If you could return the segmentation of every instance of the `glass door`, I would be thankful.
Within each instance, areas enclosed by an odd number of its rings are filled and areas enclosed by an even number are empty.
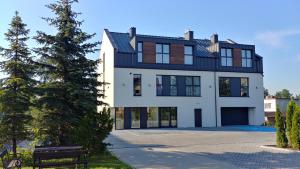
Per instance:
[[[140,128],[140,109],[138,108],[131,108],[131,128]]]

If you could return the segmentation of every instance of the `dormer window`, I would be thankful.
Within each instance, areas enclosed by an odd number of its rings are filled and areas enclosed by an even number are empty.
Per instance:
[[[242,50],[242,67],[252,67],[251,50]]]
[[[232,61],[233,63],[232,59],[233,61],[232,54],[232,49],[228,48],[221,48],[221,65],[224,66],[232,66]]]
[[[193,47],[191,46],[184,46],[184,64],[188,64],[192,65],[193,63]]]
[[[169,44],[156,44],[156,63],[158,63],[169,64],[170,56],[169,48]]]
[[[139,62],[143,62],[143,43],[142,42],[138,42],[138,56],[137,61]]]

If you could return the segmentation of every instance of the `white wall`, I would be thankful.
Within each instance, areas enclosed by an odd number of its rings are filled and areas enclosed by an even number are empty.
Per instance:
[[[106,85],[105,88],[105,98],[103,99],[99,99],[110,105],[113,105],[114,103],[114,59],[114,49],[106,33],[104,32],[103,32],[101,48],[100,49],[100,58],[103,62],[103,57],[105,53],[105,63],[102,62],[99,66],[98,69],[98,73],[99,73],[104,74],[98,78],[100,80],[98,81],[103,81],[104,76],[105,78],[105,82],[109,83],[109,85]],[[105,64],[105,72],[103,73],[103,64]],[[98,110],[101,110],[102,108],[103,107],[98,107]],[[100,87],[99,89],[101,90],[104,88]]]
[[[217,96],[218,96],[219,90],[219,77],[248,77],[249,79],[249,97],[221,97],[217,97],[217,108],[218,122],[218,126],[221,126],[221,107],[249,107],[249,124],[252,125],[261,125],[264,121],[264,100],[263,77],[261,74],[255,73],[242,73],[222,72],[218,72],[216,73],[217,81]]]

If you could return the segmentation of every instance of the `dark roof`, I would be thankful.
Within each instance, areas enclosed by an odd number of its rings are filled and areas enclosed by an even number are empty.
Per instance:
[[[106,28],[105,30],[113,45],[117,50],[118,52],[125,53],[133,53],[135,52],[130,43],[129,33],[111,32],[109,32]],[[213,57],[213,53],[210,51],[209,51],[208,47],[211,46],[211,41],[207,39],[194,39],[193,42],[194,43],[196,48],[195,55],[195,56],[204,57]],[[187,40],[186,40],[182,37],[171,37],[163,36],[145,35],[137,34],[137,37],[153,39],[161,39],[173,41],[183,41],[192,42]],[[218,42],[224,43],[231,44],[227,41],[220,41]],[[256,55],[258,58],[262,56]]]

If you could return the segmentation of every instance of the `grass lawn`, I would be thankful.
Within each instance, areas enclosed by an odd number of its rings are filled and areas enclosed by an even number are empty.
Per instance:
[[[133,168],[124,163],[117,158],[108,151],[104,151],[96,155],[91,156],[88,160],[88,168],[91,169],[131,169]],[[23,169],[32,169],[32,167],[30,166],[24,166]],[[2,165],[1,163],[0,167]]]

